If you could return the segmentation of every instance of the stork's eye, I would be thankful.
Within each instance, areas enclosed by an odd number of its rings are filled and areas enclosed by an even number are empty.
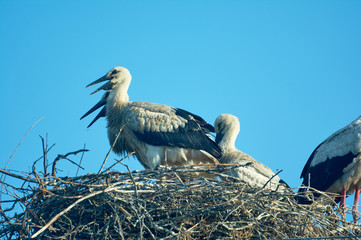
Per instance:
[[[117,73],[117,70],[114,70],[110,73],[113,75]]]

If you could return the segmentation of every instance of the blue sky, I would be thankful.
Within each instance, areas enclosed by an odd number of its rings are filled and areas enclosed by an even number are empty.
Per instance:
[[[95,88],[85,89],[86,85],[100,77],[116,65],[129,68],[133,78],[129,91],[130,100],[161,103],[185,109],[199,115],[212,124],[218,115],[229,112],[240,119],[241,131],[236,143],[237,148],[249,154],[275,171],[282,169],[281,177],[293,188],[301,184],[299,177],[303,166],[316,146],[335,131],[343,127],[361,115],[361,1],[138,1],[20,1],[0,0],[0,103],[1,110],[0,163],[3,168],[25,133],[35,121],[44,117],[29,133],[9,163],[8,169],[29,172],[33,162],[42,156],[42,147],[39,135],[49,137],[49,145],[56,144],[49,154],[49,161],[53,161],[57,155],[81,149],[85,143],[89,151],[84,157],[80,174],[93,173],[98,171],[109,148],[104,119],[96,122],[91,128],[86,129],[95,114],[81,121],[80,117],[100,99],[101,94],[89,95]],[[57,174],[74,176],[77,168],[64,160],[57,165],[64,171]],[[141,169],[140,164],[132,158],[125,161],[132,170]],[[108,160],[106,167],[121,157],[112,154]],[[72,160],[78,162],[81,156],[72,156]],[[125,171],[123,167],[117,165],[116,170]]]

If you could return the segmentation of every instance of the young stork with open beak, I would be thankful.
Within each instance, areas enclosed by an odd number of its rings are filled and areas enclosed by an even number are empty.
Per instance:
[[[123,67],[115,67],[104,76],[88,85],[88,87],[101,82],[107,81],[104,85],[95,90],[92,94],[102,90],[106,91],[101,99],[97,104],[81,117],[81,119],[85,117],[102,106],[104,106],[88,127],[101,117],[106,117],[107,121],[107,129],[109,142],[112,146],[119,132],[119,136],[113,150],[115,153],[120,154],[135,152],[135,156],[146,169],[154,169],[160,165],[177,166],[181,166],[197,164],[218,164],[217,158],[221,158],[221,151],[217,144],[210,137],[209,132],[214,132],[214,127],[206,122],[200,117],[187,111],[181,109],[155,103],[141,102],[131,102],[127,93],[131,80],[131,76],[128,70]]]
[[[304,167],[301,174],[304,186],[309,186],[318,190],[333,193],[341,194],[341,198],[336,198],[336,202],[340,202],[340,207],[345,208],[346,206],[345,201],[346,195],[351,195],[354,191],[355,193],[354,203],[352,212],[354,221],[356,223],[359,215],[358,210],[358,206],[361,183],[361,116],[345,127],[337,131],[321,143],[312,153]],[[312,203],[300,195],[299,202],[302,203]],[[301,188],[299,192],[304,192],[305,188]],[[320,195],[313,193],[316,197]]]
[[[240,129],[240,124],[238,119],[236,116],[229,114],[221,114],[215,121],[216,140],[223,152],[222,157],[218,160],[222,164],[243,164],[250,163],[248,166],[235,168],[226,173],[247,183],[252,187],[264,187],[267,189],[283,192],[289,186],[284,181],[269,168],[263,164],[257,161],[247,154],[235,148],[235,142]]]

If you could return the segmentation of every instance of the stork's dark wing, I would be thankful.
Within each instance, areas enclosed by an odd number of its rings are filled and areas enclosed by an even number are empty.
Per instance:
[[[301,174],[301,178],[303,178],[303,185],[311,187],[322,191],[326,191],[339,179],[345,174],[345,169],[351,165],[355,157],[360,153],[361,139],[361,128],[360,123],[356,120],[333,134],[320,144],[312,153],[304,167]],[[304,202],[302,198],[300,202]],[[300,191],[304,191],[302,188]]]
[[[181,109],[174,108],[164,105],[150,103],[134,102],[131,106],[128,112],[129,120],[127,124],[139,139],[151,145],[158,146],[165,146],[186,148],[202,150],[206,151],[216,158],[221,157],[221,151],[219,147],[211,138],[208,134],[208,132],[214,130],[213,126],[207,123],[200,117]]]
[[[211,125],[207,123],[204,119],[199,116],[182,109],[178,108],[175,108],[176,114],[177,115],[184,118],[185,119],[189,120],[193,120],[197,123],[198,123],[200,127],[208,133],[209,132],[215,132],[214,126]]]
[[[331,158],[328,158],[324,161],[314,166],[310,167],[303,177],[303,185],[307,186],[309,185],[313,188],[323,191],[325,191],[337,180],[344,174],[343,170],[350,164],[352,163],[354,158],[358,156],[350,152],[348,154]]]

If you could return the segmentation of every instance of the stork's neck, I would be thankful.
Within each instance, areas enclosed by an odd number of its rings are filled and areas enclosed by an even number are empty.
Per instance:
[[[225,129],[224,134],[221,141],[220,140],[219,145],[223,152],[224,151],[229,151],[236,150],[235,143],[239,130],[237,132],[237,129],[233,128],[227,128],[229,129]]]
[[[123,111],[119,111],[119,109],[123,108],[128,102],[129,101],[129,97],[127,93],[127,88],[120,88],[116,89],[114,88],[109,94],[106,105],[106,115],[108,122],[108,127],[116,127],[116,128],[120,126],[119,124],[123,124],[122,121],[123,117],[122,116]]]
[[[115,87],[111,93],[110,93],[108,98],[107,103],[110,103],[110,106],[115,107],[113,106],[120,105],[121,105],[128,102],[129,101],[129,97],[127,92],[129,87],[129,83],[128,85],[122,85],[118,87]]]

